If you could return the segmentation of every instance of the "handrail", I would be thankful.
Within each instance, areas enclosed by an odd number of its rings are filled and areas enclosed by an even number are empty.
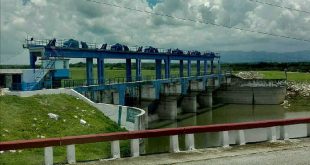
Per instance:
[[[139,131],[121,132],[111,133],[95,134],[89,135],[71,136],[56,138],[37,139],[25,140],[20,140],[4,142],[0,142],[0,150],[4,151],[5,150],[21,149],[32,148],[38,148],[52,146],[59,146],[75,144],[81,144],[108,141],[123,140],[145,138],[151,138],[156,137],[176,135],[209,132],[215,132],[236,130],[249,129],[260,128],[289,125],[310,123],[310,117],[306,118],[288,119],[273,120],[269,120],[253,122],[234,123],[220,124],[211,125],[203,126],[194,126],[175,128],[170,128],[147,130]]]
[[[46,47],[50,41],[50,39],[27,39],[29,38],[25,39],[25,43],[23,44],[24,48],[37,47]],[[105,49],[101,49],[101,45],[103,45],[98,43],[85,42],[88,46],[88,48],[81,48],[80,45],[78,49],[100,50],[115,52],[111,48],[113,45],[105,43],[107,44]],[[200,54],[200,56],[210,56],[215,58],[219,58],[218,54],[211,51],[201,51]],[[69,40],[67,39],[57,39],[55,43],[55,47],[62,48],[68,48],[64,46],[64,43]],[[171,54],[176,54],[171,52],[171,48],[157,48],[158,52],[158,53],[170,55]],[[127,51],[119,51],[122,52],[129,52],[133,53],[135,52],[139,52],[138,50],[140,46],[136,45],[137,46],[128,46],[129,50]],[[190,55],[195,50],[179,50],[182,51],[184,55]],[[148,48],[149,46],[144,45],[143,48]],[[146,53],[143,51],[139,53]],[[213,53],[213,57],[211,54]]]

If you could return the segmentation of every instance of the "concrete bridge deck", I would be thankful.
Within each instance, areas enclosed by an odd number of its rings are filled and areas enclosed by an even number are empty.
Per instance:
[[[271,143],[269,142],[253,144],[248,144],[244,146],[235,146],[227,148],[211,148],[198,150],[187,152],[174,153],[143,156],[138,157],[134,158],[125,158],[114,160],[105,160],[82,163],[77,164],[84,165],[104,165],[108,164],[113,165],[148,165],[173,164],[200,165],[209,164],[222,165],[226,164],[239,165],[247,165],[251,164],[256,165],[275,165],[279,164],[284,165],[301,164],[303,165],[310,164],[310,138],[305,138],[303,139],[292,139],[288,141],[278,141]]]

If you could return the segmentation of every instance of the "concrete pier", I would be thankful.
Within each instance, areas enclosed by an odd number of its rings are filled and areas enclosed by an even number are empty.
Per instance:
[[[190,86],[191,91],[204,91],[205,90],[205,86],[203,82],[204,81],[191,81]]]
[[[141,90],[142,90],[141,94],[141,98],[144,99],[156,99],[156,93],[155,89],[153,85],[143,85]]]
[[[197,111],[197,99],[196,95],[191,95],[189,96],[185,96],[182,101],[181,105],[182,109],[183,112],[192,113],[196,113]]]
[[[197,97],[197,101],[200,106],[200,108],[212,108],[213,103],[213,99],[212,92],[210,91],[202,93],[200,93]]]
[[[158,107],[158,115],[159,119],[176,120],[177,118],[177,110],[178,112],[177,104],[177,100],[175,99],[165,99],[161,101],[159,106]]]
[[[181,84],[179,83],[168,83],[170,84],[165,84],[162,86],[161,93],[164,95],[180,95],[182,93]]]
[[[281,104],[285,98],[286,91],[286,87],[229,87],[229,88],[218,90],[215,97],[218,101],[223,103],[242,104],[267,104],[274,105]]]

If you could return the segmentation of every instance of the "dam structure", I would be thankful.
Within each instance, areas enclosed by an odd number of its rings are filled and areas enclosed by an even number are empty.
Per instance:
[[[177,115],[180,111],[194,113],[198,107],[212,107],[212,91],[222,83],[226,83],[226,80],[231,77],[227,74],[222,74],[219,53],[210,52],[188,51],[184,51],[177,49],[160,49],[152,47],[129,47],[125,45],[118,44],[112,45],[81,42],[71,39],[66,41],[53,39],[51,40],[42,40],[26,39],[25,43],[23,47],[29,49],[30,63],[35,76],[34,81],[30,84],[22,83],[18,89],[25,90],[34,90],[44,88],[70,87],[82,94],[93,101],[99,103],[116,104],[125,106],[139,106],[151,114],[155,113],[156,109],[159,109],[158,116],[159,119],[176,119]],[[121,78],[107,79],[104,70],[105,61],[110,59],[118,59],[126,61],[125,77]],[[85,59],[86,63],[86,80],[69,80],[69,60],[74,58]],[[154,76],[146,76],[142,75],[142,60],[153,61],[155,66]],[[171,63],[179,63],[179,75],[172,75],[170,67]],[[97,72],[96,77],[93,76],[94,59],[96,60]],[[36,63],[39,58],[42,62],[42,68],[36,69]],[[63,63],[64,67],[60,69],[55,67],[57,63]],[[195,63],[195,75],[192,74],[192,63]],[[133,68],[135,68],[135,75],[132,75]],[[44,73],[38,75],[43,69]],[[135,67],[132,67],[134,63]]]
[[[79,42],[73,39],[65,40],[36,40],[32,38],[25,40],[23,47],[29,50],[30,63],[31,69],[16,71],[12,71],[0,70],[0,76],[5,74],[5,84],[12,90],[29,91],[52,88],[71,88],[96,103],[114,104],[115,105],[135,107],[142,109],[146,112],[145,124],[145,128],[149,128],[148,124],[161,120],[168,120],[172,121],[185,118],[210,109],[215,105],[230,103],[239,104],[279,104],[283,102],[286,90],[284,80],[270,81],[263,81],[248,82],[244,80],[236,78],[230,73],[223,72],[221,68],[220,54],[212,52],[186,51],[178,49],[162,49],[151,47],[129,47],[118,43],[114,45]],[[107,79],[105,74],[104,67],[105,62],[111,59],[125,60],[125,77]],[[70,79],[69,63],[70,59],[84,59],[86,63],[85,73],[87,78],[83,80],[74,80]],[[146,76],[142,74],[142,60],[155,62],[154,76]],[[171,63],[179,63],[178,75],[171,74]],[[94,78],[94,58],[96,61],[97,72]],[[192,74],[192,63],[196,63],[194,74]],[[41,60],[41,67],[37,68],[37,59]],[[10,72],[14,72],[10,78],[9,74]],[[128,114],[131,116],[136,114]]]

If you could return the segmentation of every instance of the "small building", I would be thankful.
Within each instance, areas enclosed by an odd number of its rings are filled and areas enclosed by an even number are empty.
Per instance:
[[[8,88],[11,90],[19,90],[23,91],[36,90],[44,88],[54,88],[61,87],[61,79],[67,79],[70,77],[69,64],[69,59],[57,59],[51,59],[45,60],[41,58],[42,64],[40,69],[0,69],[0,88]]]

